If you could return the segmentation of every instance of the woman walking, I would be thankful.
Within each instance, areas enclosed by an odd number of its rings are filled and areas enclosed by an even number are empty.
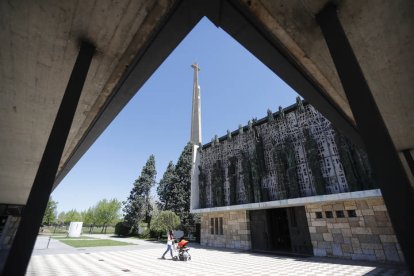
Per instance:
[[[164,253],[161,258],[164,259],[165,259],[165,254],[169,251],[170,251],[171,257],[172,259],[173,257],[172,249],[174,238],[172,231],[173,230],[169,230],[167,234],[167,248],[165,252]]]

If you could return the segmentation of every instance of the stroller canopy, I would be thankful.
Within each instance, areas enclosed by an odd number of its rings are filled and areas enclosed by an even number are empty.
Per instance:
[[[184,240],[182,240],[178,243],[178,247],[185,247],[189,242],[189,241],[182,239]]]

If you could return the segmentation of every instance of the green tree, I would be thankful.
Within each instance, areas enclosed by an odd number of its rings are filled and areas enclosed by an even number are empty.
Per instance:
[[[137,229],[139,222],[144,221],[148,223],[150,222],[150,216],[152,208],[150,200],[150,190],[155,184],[156,171],[155,164],[155,156],[151,154],[142,170],[139,178],[134,182],[133,187],[128,198],[126,202],[123,202],[124,206],[123,210],[125,215],[124,216],[124,220],[128,225]]]
[[[49,225],[53,224],[56,220],[57,216],[57,206],[58,202],[53,200],[51,196],[48,201],[47,205],[42,222],[42,224]]]
[[[173,196],[175,191],[174,190],[177,185],[178,181],[177,174],[176,176],[175,166],[172,161],[170,161],[164,174],[163,175],[162,179],[161,179],[157,188],[157,192],[159,199],[159,206],[161,210],[170,210],[175,200]]]
[[[60,224],[60,225],[65,223],[65,221],[66,213],[63,211],[59,213],[57,220],[58,224]]]
[[[131,227],[125,224],[125,222],[121,221],[123,222],[118,222],[115,226],[115,234],[119,236],[125,236],[129,235],[131,228]]]
[[[65,214],[64,221],[65,224],[69,224],[71,222],[75,222],[82,221],[82,219],[81,215],[76,209],[72,209]]]
[[[92,207],[90,207],[85,211],[84,211],[81,213],[83,220],[85,226],[89,226],[89,233],[92,233],[93,229],[97,224],[98,222],[98,218],[96,214],[96,206]]]
[[[193,144],[189,142],[185,147],[182,152],[179,158],[175,167],[175,170],[178,181],[173,190],[171,209],[173,211],[180,217],[184,231],[188,232],[190,226],[194,224],[194,215],[190,213],[191,182],[192,155]]]
[[[110,225],[114,225],[119,219],[119,212],[121,208],[121,202],[120,202],[116,199],[106,200],[108,199],[104,199],[100,201],[96,204],[95,210],[95,214],[97,222],[102,226],[102,232],[106,234],[107,226]]]
[[[177,229],[180,225],[181,224],[179,216],[177,216],[174,212],[170,211],[162,211],[155,214],[154,215],[151,221],[150,231],[151,230],[155,232],[159,235],[168,231],[168,230],[172,230]]]

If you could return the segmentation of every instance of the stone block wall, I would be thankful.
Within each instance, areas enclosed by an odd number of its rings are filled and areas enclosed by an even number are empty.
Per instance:
[[[201,245],[216,247],[235,248],[233,249],[250,250],[251,248],[250,227],[249,216],[248,211],[244,210],[240,211],[216,212],[201,215],[201,237],[200,241]],[[219,218],[223,218],[223,235],[219,235],[211,234],[210,229],[211,218]]]
[[[306,205],[306,212],[313,249],[315,256],[320,256],[337,257],[358,260],[365,260],[385,262],[404,262],[402,252],[397,240],[382,197],[371,198],[371,199],[330,202]],[[344,217],[337,217],[336,211],[343,211]],[[326,212],[332,212],[333,218],[327,218]],[[317,218],[317,213],[322,214],[322,218]],[[351,212],[355,211],[355,213],[350,215],[347,210]]]

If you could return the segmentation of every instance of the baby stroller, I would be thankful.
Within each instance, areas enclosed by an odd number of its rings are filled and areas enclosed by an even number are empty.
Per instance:
[[[191,260],[191,256],[188,251],[190,250],[187,246],[187,244],[190,242],[184,239],[177,243],[177,246],[178,256],[174,256],[174,260],[186,261]]]

